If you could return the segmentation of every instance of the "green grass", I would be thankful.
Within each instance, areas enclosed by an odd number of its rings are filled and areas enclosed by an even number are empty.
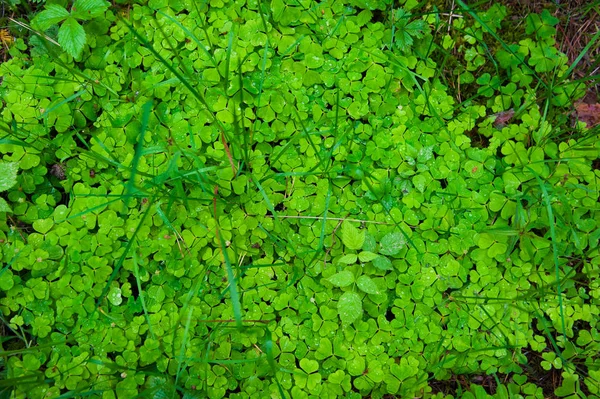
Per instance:
[[[583,130],[560,117],[583,92],[570,90],[572,83],[593,84],[598,76],[571,82],[572,75],[587,54],[599,45],[596,33],[569,67],[552,54],[548,71],[532,63],[530,53],[552,47],[552,35],[535,37],[526,50],[510,46],[523,31],[509,33],[495,27],[498,9],[457,2],[462,19],[449,29],[442,11],[415,8],[409,21],[425,21],[429,31],[406,52],[395,47],[394,9],[381,7],[383,34],[379,46],[371,44],[378,25],[362,23],[375,30],[356,40],[352,28],[360,23],[355,10],[334,4],[261,2],[230,12],[195,2],[189,18],[169,8],[133,7],[129,16],[116,13],[103,22],[119,28],[93,37],[116,54],[129,53],[128,43],[139,43],[145,56],[154,58],[151,71],[113,60],[99,48],[89,48],[84,59],[73,61],[48,42],[39,46],[57,76],[28,75],[22,50],[3,69],[1,158],[21,162],[20,192],[8,191],[17,220],[27,226],[23,239],[8,227],[0,229],[3,265],[0,275],[18,288],[0,286],[0,311],[6,337],[0,342],[1,397],[39,397],[45,388],[51,397],[282,397],[480,397],[521,397],[527,395],[598,396],[597,313],[598,172],[591,165],[598,153],[598,128]],[[328,279],[342,269],[370,279],[385,295],[364,293],[360,285],[334,286]],[[457,92],[464,101],[446,98],[460,77],[453,70],[500,78],[490,96],[478,82],[463,82]],[[342,326],[338,297],[345,292],[360,293],[361,318]],[[366,235],[363,249],[350,249],[339,231],[344,220]],[[59,132],[54,117],[65,109],[84,117],[84,127],[74,118],[69,129]],[[346,263],[363,252],[390,259],[391,270],[380,269],[371,262]],[[514,107],[515,115],[504,130],[495,128],[489,116]],[[68,165],[65,182],[46,176],[43,169],[59,161]],[[464,137],[474,128],[489,144],[478,150]],[[384,238],[398,231],[404,239],[397,249],[385,249]],[[78,108],[88,100],[100,107],[94,122]],[[104,79],[95,80],[92,64],[116,66]],[[29,92],[30,84],[53,88],[49,99]],[[507,69],[497,58],[501,49],[517,61]],[[561,377],[549,387],[537,367]],[[515,88],[524,90],[518,99],[505,87],[516,75]],[[28,119],[26,107],[30,103],[45,110]],[[294,30],[284,25],[297,13],[303,16]],[[87,316],[75,319],[66,316],[74,306]],[[388,68],[382,76],[373,76],[372,64]],[[160,74],[159,83],[146,83],[147,73]],[[459,44],[443,47],[446,33]],[[117,288],[122,303],[106,296]],[[544,360],[533,366],[526,352]],[[123,129],[117,120],[125,115],[131,119]],[[51,220],[49,231],[36,223]],[[492,380],[494,388],[473,381]]]

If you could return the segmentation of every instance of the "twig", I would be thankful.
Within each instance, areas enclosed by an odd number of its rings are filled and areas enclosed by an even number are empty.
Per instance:
[[[327,250],[325,253],[324,258],[324,268],[326,268],[327,264],[327,257],[332,249],[336,242],[336,238],[335,234],[338,229],[342,223],[344,219],[335,218],[339,220],[339,221],[332,233],[332,245]]]
[[[25,28],[40,36],[44,37],[45,39],[58,46],[59,47],[61,47],[60,44],[48,36],[37,31],[25,24],[12,18],[9,18],[10,21],[15,23],[20,26]]]

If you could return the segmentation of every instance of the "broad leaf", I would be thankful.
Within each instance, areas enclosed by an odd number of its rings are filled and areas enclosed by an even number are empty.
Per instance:
[[[74,4],[72,8],[72,15],[76,18],[80,19],[87,20],[101,16],[107,10],[110,5],[111,4],[104,0],[77,0]]]
[[[40,30],[45,31],[52,26],[57,24],[69,17],[69,12],[63,7],[59,5],[54,4],[46,5],[46,9],[38,14],[32,21],[32,25]]]
[[[355,263],[357,259],[357,255],[355,254],[347,254],[340,258],[338,262],[340,263],[347,264],[353,264]]]
[[[6,201],[2,198],[0,198],[0,212],[8,212],[12,213],[12,210]]]
[[[357,285],[360,290],[368,294],[379,294],[380,292],[377,286],[373,280],[369,277],[365,275],[361,275],[357,280]]]
[[[18,163],[16,162],[0,162],[0,192],[8,190],[16,184],[17,179]]]
[[[343,271],[335,274],[327,279],[334,285],[340,287],[345,287],[352,284],[355,281],[354,276],[352,272],[348,270]]]
[[[377,268],[381,270],[393,270],[393,266],[392,263],[387,257],[383,256],[379,256],[373,260],[373,265]]]
[[[368,251],[363,251],[358,254],[358,259],[359,257],[360,261],[365,263],[373,260],[378,257],[378,255],[372,252]]]
[[[399,253],[405,244],[405,240],[403,236],[400,232],[393,232],[388,234],[383,237],[380,243],[381,247],[379,252],[384,255],[395,255]]]
[[[355,227],[349,222],[345,222],[342,226],[342,240],[345,246],[351,249],[357,250],[361,249],[364,243],[365,239],[365,235],[364,231],[361,231]]]
[[[73,17],[69,17],[62,25],[59,30],[58,37],[58,41],[68,54],[77,59],[82,53],[86,40],[86,35],[84,29]]]
[[[362,303],[360,296],[356,293],[352,292],[345,292],[340,298],[338,302],[338,313],[342,322],[345,324],[350,324],[355,321],[362,317],[363,312]]]

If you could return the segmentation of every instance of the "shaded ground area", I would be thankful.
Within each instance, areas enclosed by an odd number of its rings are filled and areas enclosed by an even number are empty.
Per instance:
[[[567,55],[570,64],[574,63],[586,48],[600,28],[600,1],[579,0],[561,1],[554,2],[530,0],[512,0],[505,2],[513,14],[513,18],[520,19],[532,12],[539,13],[544,9],[549,9],[555,17],[559,18],[560,22],[557,26],[557,39],[560,51]],[[589,79],[600,72],[600,47],[596,40],[579,61],[573,75],[574,79],[581,79],[590,81]],[[600,86],[597,81],[589,89],[584,102],[591,103],[600,101]]]
[[[516,28],[524,22],[526,16],[531,13],[540,13],[545,9],[549,10],[554,17],[559,18],[560,22],[557,26],[557,44],[560,51],[567,55],[570,64],[579,61],[572,77],[590,82],[600,71],[600,46],[597,40],[592,41],[595,35],[600,29],[600,1],[580,0],[559,1],[525,0],[503,0],[498,2],[508,7],[510,18],[517,23]],[[590,88],[583,102],[590,103],[600,101],[600,85],[596,81]],[[460,7],[455,0],[445,0],[443,6],[446,10],[460,13]],[[474,2],[465,2],[475,9],[487,9],[497,1]],[[578,60],[579,56],[585,51],[584,55]],[[589,49],[585,47],[592,43]]]

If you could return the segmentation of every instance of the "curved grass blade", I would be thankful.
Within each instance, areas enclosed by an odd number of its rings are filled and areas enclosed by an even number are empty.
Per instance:
[[[125,208],[127,208],[129,203],[130,195],[134,188],[135,182],[135,178],[137,174],[137,169],[139,161],[142,155],[144,141],[144,137],[147,129],[151,110],[153,105],[152,101],[148,101],[142,108],[141,124],[140,133],[136,144],[134,156],[132,161],[131,172],[130,177],[125,189]]]
[[[152,339],[155,339],[155,335],[153,331],[144,297],[144,293],[142,288],[140,279],[139,274],[139,270],[137,254],[134,250],[133,255],[134,275],[136,279],[136,284],[138,289],[138,293],[144,314],[148,327]]]
[[[45,111],[40,117],[43,118],[45,117],[53,111],[58,108],[65,104],[66,104],[72,101],[88,91],[87,88],[86,88],[64,99]]]
[[[546,208],[549,224],[551,238],[553,251],[553,257],[555,268],[556,285],[561,321],[562,333],[564,342],[567,342],[566,329],[566,325],[562,291],[560,275],[560,271],[558,257],[558,249],[555,226],[555,220],[553,210],[548,191],[544,183],[538,174],[533,169],[528,166],[525,167],[534,175],[542,193],[542,197]]]

